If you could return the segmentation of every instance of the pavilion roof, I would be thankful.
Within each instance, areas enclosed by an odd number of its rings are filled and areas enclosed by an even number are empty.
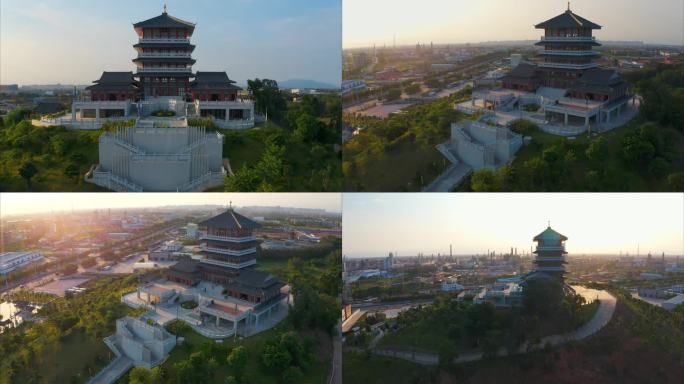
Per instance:
[[[167,12],[163,12],[162,14],[156,17],[143,21],[134,24],[134,28],[186,28],[194,30],[196,24],[169,15]]]
[[[95,84],[85,88],[88,90],[137,90],[137,82],[134,78],[132,72],[110,72],[104,71],[101,76],[101,78],[93,82]]]
[[[198,224],[198,226],[203,227],[223,228],[230,229],[252,229],[261,228],[260,224],[236,212],[231,208],[222,213]]]
[[[205,72],[199,71],[196,73],[195,80],[191,83],[191,87],[195,89],[225,89],[238,90],[243,89],[239,87],[234,85],[235,81],[229,79],[225,71],[221,72]]]
[[[567,11],[557,16],[536,25],[535,28],[540,29],[570,28],[578,28],[601,29],[601,26],[590,21],[574,13],[569,9]]]
[[[533,241],[546,240],[558,240],[563,241],[567,240],[567,237],[561,234],[554,230],[549,226],[543,231],[543,232],[534,237]]]

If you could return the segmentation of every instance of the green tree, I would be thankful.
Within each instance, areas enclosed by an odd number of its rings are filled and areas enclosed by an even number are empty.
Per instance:
[[[267,112],[270,118],[279,119],[286,108],[286,101],[281,92],[276,81],[268,79],[258,79],[248,80],[248,89],[255,101],[255,107],[258,112],[265,115]]]
[[[38,169],[37,168],[32,162],[28,161],[23,163],[20,167],[18,171],[19,175],[25,180],[28,188],[30,189],[31,185],[30,184],[31,179],[38,173]]]
[[[598,137],[590,142],[589,146],[585,152],[586,156],[591,160],[597,162],[602,162],[607,159],[609,154],[607,144],[603,137]]]
[[[246,366],[247,366],[248,358],[247,350],[242,346],[236,346],[230,353],[227,358],[228,366],[233,370],[235,378],[237,379],[237,382],[241,382],[243,377]]]
[[[402,92],[400,88],[396,87],[390,87],[386,92],[385,96],[385,100],[389,101],[393,101],[398,100],[401,96]]]
[[[283,373],[282,377],[284,383],[289,384],[293,384],[301,382],[304,375],[300,367],[295,366],[291,366],[286,369]]]
[[[72,162],[70,162],[66,167],[64,170],[64,175],[70,178],[77,179],[80,175],[80,171],[78,165]]]
[[[652,143],[644,139],[637,133],[632,133],[624,136],[622,147],[622,155],[625,160],[633,164],[647,164],[655,155],[656,151]]]
[[[495,176],[492,170],[484,168],[474,172],[471,177],[471,187],[474,192],[487,192],[496,191],[497,189]]]
[[[129,380],[129,384],[154,384],[154,376],[151,370],[143,367],[135,367],[130,371]]]
[[[666,184],[669,191],[673,191],[680,192],[684,191],[684,172],[679,172],[675,173],[669,174],[666,180]]]

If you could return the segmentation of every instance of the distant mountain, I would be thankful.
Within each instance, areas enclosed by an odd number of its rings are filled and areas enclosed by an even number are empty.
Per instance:
[[[337,89],[341,87],[332,84],[313,80],[303,79],[289,79],[291,80],[278,81],[278,86],[281,88],[293,89],[294,88],[317,89]]]

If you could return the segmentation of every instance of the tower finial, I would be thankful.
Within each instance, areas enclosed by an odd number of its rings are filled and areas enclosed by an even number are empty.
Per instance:
[[[231,210],[232,208],[232,199],[229,203],[229,206]]]
[[[550,229],[550,220],[548,220],[548,226]]]
[[[570,1],[568,1],[568,6],[567,11],[570,11]]]
[[[167,5],[168,4],[164,3],[163,12],[165,15],[167,12]]]

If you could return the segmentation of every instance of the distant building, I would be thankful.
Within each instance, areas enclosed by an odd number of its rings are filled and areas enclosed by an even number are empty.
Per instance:
[[[188,223],[186,226],[186,236],[189,238],[194,239],[198,238],[199,233],[198,232],[198,228],[197,224],[193,223]]]
[[[565,245],[566,237],[552,229],[549,224],[546,230],[533,238],[537,243],[534,262],[535,268],[531,272],[516,278],[508,278],[505,283],[499,283],[482,288],[473,298],[473,302],[477,304],[488,303],[501,307],[523,306],[525,284],[533,280],[540,279],[552,279],[561,283],[566,291],[573,290],[564,282],[565,266]]]
[[[13,271],[17,269],[28,265],[34,262],[43,258],[42,254],[37,252],[30,252],[10,252],[0,253],[0,275],[4,275]]]
[[[364,80],[357,79],[355,80],[346,80],[342,81],[341,88],[341,92],[343,96],[355,92],[362,91],[366,89],[366,84]]]
[[[41,115],[52,114],[66,111],[66,107],[64,104],[57,102],[39,102],[34,111],[36,114]]]
[[[465,289],[465,287],[457,282],[455,279],[445,279],[441,284],[441,291],[446,292],[448,292],[461,291]]]
[[[684,305],[684,294],[679,294],[661,303],[661,306],[665,309],[669,311],[675,309],[677,306]]]
[[[440,72],[452,70],[456,67],[454,64],[448,64],[434,63],[436,64],[431,64],[431,70],[433,71]]]
[[[664,277],[662,274],[658,273],[647,272],[644,272],[640,273],[639,277],[644,280],[656,280],[663,279]]]
[[[8,85],[0,85],[0,93],[17,93],[19,90],[19,86],[16,84],[10,84]]]

